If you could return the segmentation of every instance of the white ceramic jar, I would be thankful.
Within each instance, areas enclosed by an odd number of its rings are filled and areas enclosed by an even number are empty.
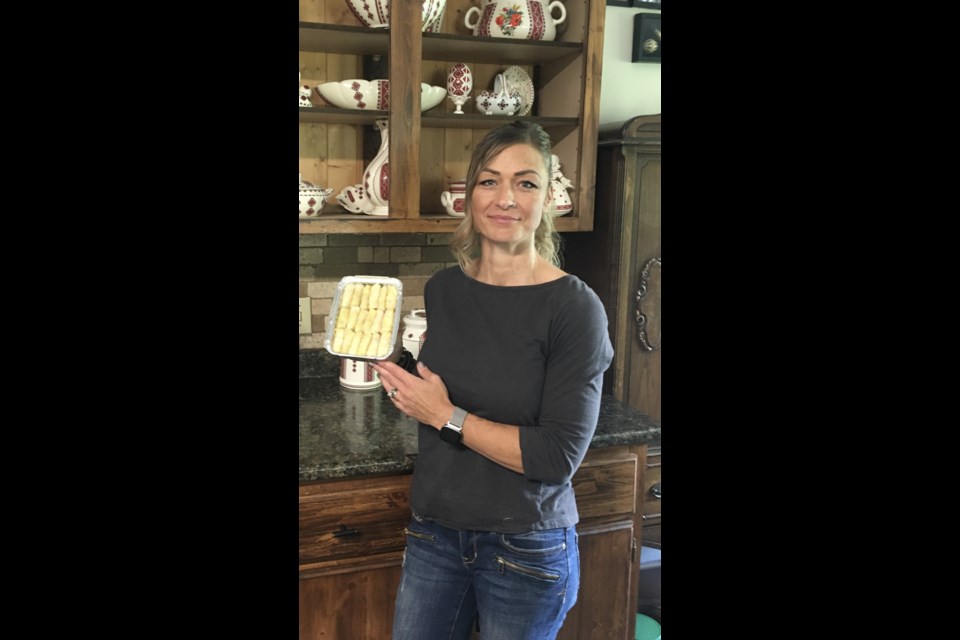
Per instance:
[[[356,390],[374,389],[382,386],[379,375],[373,368],[373,362],[366,360],[361,360],[345,357],[341,357],[339,382],[342,387],[347,389]]]
[[[414,358],[419,358],[419,354],[422,346],[426,338],[427,322],[425,309],[413,309],[408,315],[403,317],[403,346],[407,351],[411,352]]]

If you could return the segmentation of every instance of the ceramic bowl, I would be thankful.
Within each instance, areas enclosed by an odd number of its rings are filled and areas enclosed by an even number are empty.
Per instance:
[[[389,28],[390,0],[346,0],[346,5],[362,25],[372,28]],[[422,31],[438,31],[445,10],[446,0],[422,0]]]
[[[333,193],[333,188],[324,189],[302,179],[302,174],[299,175],[299,217],[303,218],[314,217],[319,215],[323,206],[325,199]]]
[[[316,86],[316,91],[324,101],[332,106],[348,109],[375,110],[387,110],[389,106],[389,81],[384,79],[369,80],[357,79],[349,79],[336,82],[326,82]]]
[[[378,79],[369,81],[360,79],[349,79],[344,81],[323,83],[316,87],[316,91],[325,102],[333,106],[348,109],[373,110],[389,110],[389,79]],[[426,111],[439,105],[446,96],[446,89],[442,87],[421,83],[421,111]]]
[[[427,111],[436,107],[445,99],[447,92],[445,87],[428,85],[422,82],[421,101],[421,111]]]
[[[513,115],[520,110],[522,99],[518,92],[512,92],[508,93],[504,92],[497,93],[488,91],[480,91],[476,98],[476,106],[478,111],[487,115]]]

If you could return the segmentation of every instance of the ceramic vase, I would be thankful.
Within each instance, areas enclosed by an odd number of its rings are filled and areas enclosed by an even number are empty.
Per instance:
[[[562,216],[567,215],[573,212],[573,205],[571,197],[567,190],[574,187],[573,183],[562,174],[560,162],[558,156],[554,154],[551,157],[551,181],[550,185],[553,202],[552,214],[556,216]]]
[[[473,85],[473,79],[472,72],[466,64],[462,63],[457,63],[450,68],[447,77],[447,93],[448,97],[456,106],[455,114],[463,114],[462,106],[469,100]]]
[[[468,9],[464,17],[464,24],[476,36],[553,41],[556,37],[556,27],[566,20],[566,8],[560,0],[554,0],[548,4],[540,0],[484,0],[483,8],[474,6]],[[556,8],[560,11],[559,17],[554,18],[552,14]]]
[[[389,212],[389,135],[387,118],[375,121],[375,126],[381,133],[381,146],[376,155],[364,171],[363,182],[363,190],[367,201],[364,211],[367,215],[378,216],[387,216]]]

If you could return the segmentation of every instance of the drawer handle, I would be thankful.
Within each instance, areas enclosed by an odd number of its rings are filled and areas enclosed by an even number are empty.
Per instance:
[[[642,520],[660,519],[661,517],[661,513],[656,513],[654,514],[643,514],[642,516]]]
[[[345,525],[341,524],[339,526],[339,530],[334,532],[333,535],[336,538],[352,536],[356,536],[360,535],[359,529],[353,528],[347,528]]]
[[[653,497],[657,499],[661,499],[661,484],[662,483],[658,482],[650,488],[649,492]]]

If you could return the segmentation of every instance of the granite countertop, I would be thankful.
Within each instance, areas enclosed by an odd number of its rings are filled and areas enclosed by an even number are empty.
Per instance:
[[[382,388],[360,391],[344,389],[339,384],[336,360],[313,359],[308,362],[301,356],[299,391],[299,481],[306,482],[380,474],[412,472],[417,454],[417,422],[400,413],[386,397]],[[660,426],[651,418],[608,395],[603,395],[597,429],[590,448],[657,443],[660,439]]]

